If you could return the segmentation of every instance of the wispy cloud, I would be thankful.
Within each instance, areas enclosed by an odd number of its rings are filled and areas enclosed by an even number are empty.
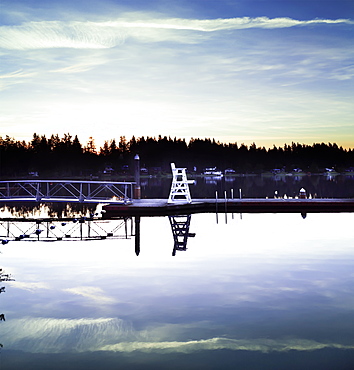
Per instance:
[[[32,49],[61,48],[94,49],[111,48],[123,43],[125,39],[129,37],[146,42],[172,41],[190,43],[195,42],[199,39],[187,37],[182,31],[195,31],[206,33],[228,30],[235,30],[256,28],[271,29],[299,26],[331,24],[354,24],[353,20],[345,19],[330,20],[326,19],[318,19],[303,21],[287,18],[273,18],[261,17],[253,18],[245,17],[239,18],[202,20],[177,18],[163,19],[132,19],[132,15],[125,18],[102,22],[74,22],[54,21],[28,22],[15,26],[0,26],[0,47],[5,49],[20,50]]]
[[[17,84],[23,83],[28,77],[32,77],[36,75],[38,73],[32,72],[25,72],[21,69],[15,71],[0,75],[0,91],[4,90],[10,86]]]
[[[220,350],[224,349],[231,350],[256,351],[264,353],[294,351],[310,351],[328,348],[345,349],[354,349],[354,345],[345,345],[333,342],[321,342],[313,340],[300,338],[276,339],[257,338],[251,339],[238,339],[218,337],[213,337],[208,339],[179,341],[163,341],[151,340],[149,332],[143,332],[135,331],[130,323],[120,319],[106,318],[61,319],[45,318],[26,318],[14,319],[8,322],[2,333],[6,340],[6,348],[11,349],[19,349],[26,352],[41,353],[63,353],[69,351],[83,352],[88,351],[106,351],[130,353],[135,351],[157,353],[175,352],[180,353],[192,353],[197,351]]]
[[[6,338],[6,347],[9,349],[19,349],[27,352],[40,353],[61,353],[69,351],[73,351],[82,352],[92,350],[118,340],[130,340],[134,339],[131,324],[120,319],[104,318],[90,319],[92,318],[70,319],[36,318],[25,317],[23,318],[10,320],[2,332],[2,336]]]
[[[20,50],[31,49],[60,48],[92,49],[109,48],[117,45],[122,41],[122,37],[117,29],[113,29],[105,24],[89,22],[70,22],[51,21],[47,22],[31,22],[25,23],[19,26],[4,26],[0,28],[0,47],[7,49],[16,49]]]
[[[212,338],[211,339],[179,342],[175,341],[171,342],[123,342],[112,345],[103,346],[100,350],[108,351],[129,352],[135,351],[152,352],[157,351],[190,353],[202,350],[221,350],[225,349],[229,350],[258,351],[264,353],[268,353],[273,351],[282,352],[293,350],[302,351],[310,351],[328,348],[353,349],[354,346],[334,343],[323,343],[312,340],[302,339],[273,340],[271,339],[240,339],[218,338]]]
[[[78,64],[75,64],[67,67],[56,69],[58,70],[54,70],[51,72],[58,73],[63,73],[68,74],[77,73],[86,72],[90,70],[96,66],[95,64],[87,63],[82,63]]]
[[[47,284],[39,282],[30,282],[24,283],[16,281],[9,282],[9,284],[10,286],[11,284],[11,288],[15,288],[19,289],[34,292],[32,291],[36,291],[40,289],[49,289],[51,288]]]
[[[0,76],[0,80],[3,79],[10,79],[22,77],[27,77],[35,75],[35,73],[26,73],[22,71],[24,70],[16,70],[16,71],[1,75]]]
[[[335,20],[323,19],[317,19],[306,21],[302,21],[289,18],[278,18],[258,17],[254,18],[246,17],[239,18],[200,20],[181,19],[175,18],[169,19],[153,20],[144,22],[140,21],[122,22],[117,22],[117,24],[126,27],[154,28],[197,31],[210,32],[225,30],[253,28],[285,28],[297,26],[303,26],[315,24],[337,24],[341,23],[354,24],[354,22],[348,19],[339,19]]]
[[[104,292],[99,288],[97,287],[83,286],[81,287],[69,288],[64,290],[64,291],[90,299],[96,301],[98,301],[103,304],[112,303],[116,302],[115,299],[105,296]]]

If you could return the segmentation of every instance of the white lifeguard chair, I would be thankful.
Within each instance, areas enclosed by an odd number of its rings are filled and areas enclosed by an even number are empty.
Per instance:
[[[173,176],[170,193],[168,203],[172,203],[183,202],[191,203],[192,201],[189,189],[189,184],[194,184],[194,180],[188,180],[186,173],[186,168],[176,168],[174,163],[171,163],[172,174]]]

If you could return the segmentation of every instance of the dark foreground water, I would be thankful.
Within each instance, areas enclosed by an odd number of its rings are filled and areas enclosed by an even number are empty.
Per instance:
[[[354,369],[354,214],[308,214],[305,219],[296,214],[267,214],[219,215],[217,224],[215,214],[191,215],[189,233],[196,233],[187,239],[187,251],[179,251],[172,257],[174,245],[170,222],[167,217],[141,219],[141,250],[138,258],[134,252],[135,239],[39,242],[22,240],[1,246],[1,267],[16,280],[3,282],[6,291],[0,295],[0,313],[4,313],[6,321],[0,321],[0,369],[281,369]]]

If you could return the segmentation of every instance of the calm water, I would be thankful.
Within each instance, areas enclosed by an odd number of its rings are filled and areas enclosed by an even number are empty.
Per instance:
[[[215,177],[194,177],[190,173],[187,178],[196,180],[196,184],[190,186],[192,198],[214,198],[216,190],[220,196],[224,196],[226,190],[227,197],[231,197],[231,189],[234,193],[234,197],[239,197],[239,189],[241,189],[243,197],[259,197],[261,198],[279,196],[295,197],[299,194],[299,190],[303,188],[314,197],[327,198],[354,198],[354,177],[347,175],[333,175],[329,174],[317,175],[278,175],[274,176],[258,175],[233,176]],[[150,198],[168,198],[171,184],[171,178],[152,177],[142,179],[141,184],[143,197]]]
[[[354,214],[308,214],[305,219],[296,214],[250,214],[220,215],[217,224],[215,214],[191,215],[189,233],[196,233],[187,239],[187,251],[179,251],[172,257],[174,242],[169,217],[141,218],[140,256],[136,256],[134,250],[135,238],[116,240],[39,242],[20,241],[1,246],[1,267],[16,280],[1,282],[7,291],[0,296],[0,311],[5,314],[6,321],[0,321],[1,369],[298,369],[353,369],[354,362]]]

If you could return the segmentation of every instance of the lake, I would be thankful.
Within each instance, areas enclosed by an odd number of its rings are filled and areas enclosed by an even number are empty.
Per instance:
[[[320,174],[300,174],[289,173],[275,175],[265,174],[261,175],[251,174],[219,177],[213,176],[193,176],[193,174],[188,174],[188,179],[195,179],[195,185],[190,185],[190,190],[192,198],[215,198],[216,190],[220,196],[224,196],[224,191],[230,199],[232,190],[235,198],[239,197],[239,190],[241,189],[242,197],[253,198],[291,197],[298,196],[301,188],[305,189],[308,195],[319,198],[354,198],[354,176],[342,174],[334,174],[330,173]],[[160,177],[141,178],[141,185],[142,197],[151,198],[168,198],[171,185],[171,178]]]
[[[140,219],[140,255],[135,256],[135,238],[43,242],[23,240],[10,242],[0,247],[2,273],[11,274],[14,281],[2,281],[6,291],[0,295],[0,309],[7,321],[0,321],[0,368],[9,369],[273,369],[353,369],[354,360],[354,213],[308,214],[305,219],[299,214],[221,214],[198,214],[183,218],[149,217]],[[171,227],[176,232],[189,236],[177,251]]]

